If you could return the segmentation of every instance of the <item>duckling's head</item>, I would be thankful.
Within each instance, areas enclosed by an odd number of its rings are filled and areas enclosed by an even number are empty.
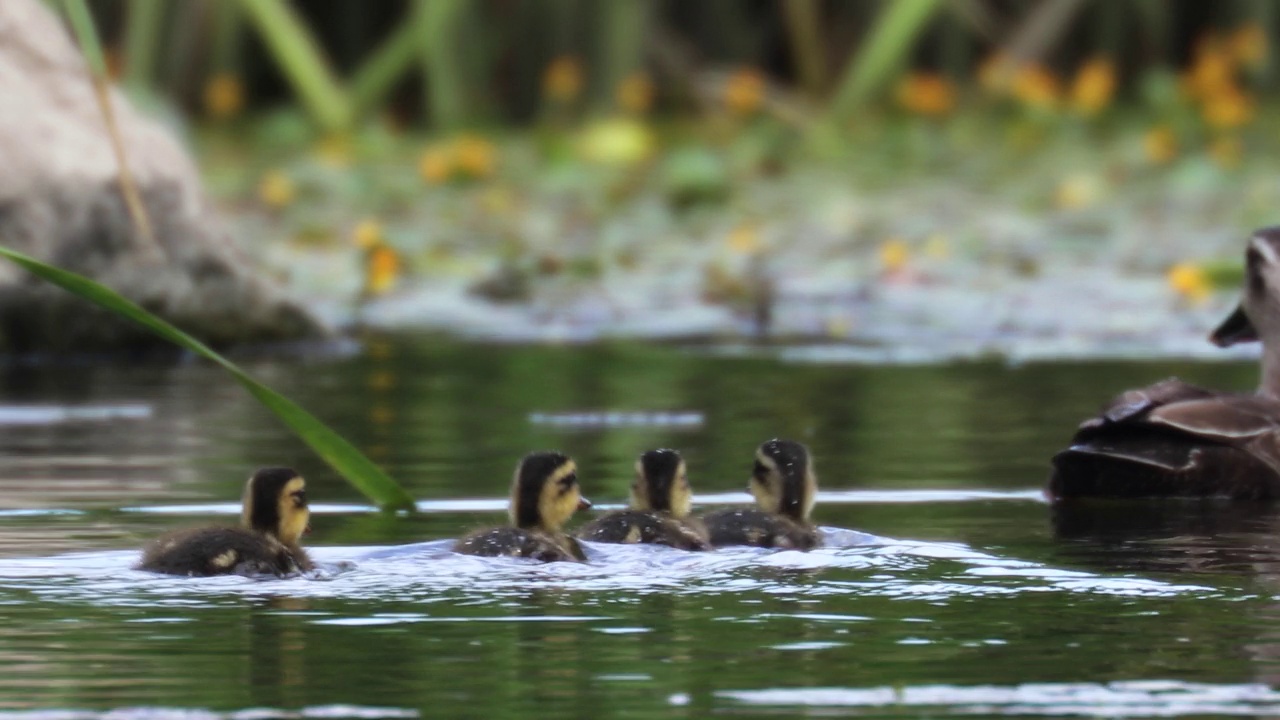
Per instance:
[[[630,505],[633,509],[668,512],[675,518],[684,518],[692,511],[692,495],[686,472],[685,462],[677,451],[669,449],[658,449],[645,452],[638,459],[635,466],[636,477],[631,486]]]
[[[516,469],[510,497],[509,514],[512,523],[520,528],[544,530],[556,533],[575,511],[588,509],[592,505],[581,493],[577,477],[576,463],[569,457],[557,452],[535,452],[527,455],[521,460]]]
[[[305,481],[294,469],[281,467],[258,469],[247,482],[242,499],[242,525],[253,530],[276,537],[285,544],[296,544],[303,533],[309,531],[309,509],[305,489]]]
[[[1244,296],[1240,304],[1232,313],[1210,336],[1212,342],[1221,347],[1268,338],[1280,337],[1280,226],[1256,230],[1249,241],[1246,252],[1245,283]]]
[[[760,509],[779,514],[801,522],[806,521],[814,504],[817,490],[817,481],[810,454],[805,446],[797,442],[773,438],[759,446],[748,488]]]

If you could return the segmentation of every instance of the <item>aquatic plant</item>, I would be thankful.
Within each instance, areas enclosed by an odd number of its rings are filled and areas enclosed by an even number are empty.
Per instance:
[[[166,340],[220,366],[353,486],[384,510],[412,510],[415,506],[413,498],[360,451],[300,406],[252,377],[245,371],[203,343],[103,285],[87,278],[1,246],[0,254],[29,272],[109,311],[118,316],[135,322]]]

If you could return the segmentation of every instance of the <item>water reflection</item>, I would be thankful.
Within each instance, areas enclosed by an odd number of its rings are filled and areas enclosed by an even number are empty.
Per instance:
[[[211,708],[209,719],[250,720],[238,708],[392,717],[423,707],[424,715],[613,717],[820,712],[1126,714],[1133,707],[1160,714],[1268,711],[1276,701],[1253,684],[1277,676],[1275,511],[1239,506],[1147,504],[1140,507],[1050,508],[1039,499],[1052,451],[1113,391],[1172,374],[1218,388],[1253,383],[1257,368],[1241,365],[1069,364],[1010,367],[995,362],[911,367],[792,365],[764,357],[719,358],[699,349],[610,344],[579,348],[458,345],[433,338],[383,338],[358,355],[309,363],[258,357],[245,364],[372,453],[429,511],[403,518],[368,512],[364,502],[218,371],[201,365],[27,369],[0,390],[0,404],[146,406],[151,415],[7,428],[0,440],[0,512],[0,526],[0,709],[80,708],[71,720],[96,720],[105,709],[142,705],[158,719],[191,708]],[[659,548],[592,547],[592,563],[553,568],[451,555],[447,539],[499,520],[515,460],[532,448],[556,447],[578,457],[587,491],[604,504],[624,502],[635,456],[646,447],[681,448],[702,502],[740,501],[755,444],[779,434],[809,442],[824,488],[815,516],[825,528],[828,546],[812,553],[731,550],[693,555]],[[155,578],[129,569],[143,540],[175,526],[232,518],[248,470],[264,464],[296,465],[307,476],[318,510],[312,542],[324,572],[299,580]],[[891,705],[875,703],[891,687]]]
[[[1163,501],[1104,500],[1063,503],[1053,506],[1052,518],[1055,535],[1061,542],[1063,556],[1092,568],[1152,572],[1183,572],[1270,576],[1280,585],[1280,507],[1270,504],[1231,502],[1220,500],[1172,499]]]

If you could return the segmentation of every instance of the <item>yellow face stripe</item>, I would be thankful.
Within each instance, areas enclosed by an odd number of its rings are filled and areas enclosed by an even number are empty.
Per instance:
[[[576,512],[581,496],[580,488],[577,483],[561,493],[560,481],[577,472],[576,462],[569,460],[549,474],[541,489],[538,511],[540,525],[544,530],[558,532],[565,522]]]
[[[283,543],[292,545],[297,543],[306,529],[309,521],[309,508],[298,506],[295,494],[305,489],[306,483],[304,478],[299,476],[292,479],[283,487],[277,500],[279,521],[277,536]]]
[[[682,518],[690,514],[692,507],[692,492],[687,480],[687,471],[685,462],[681,459],[670,487],[670,497],[669,502],[672,515],[678,518]]]
[[[577,467],[575,461],[569,460],[558,467],[548,476],[548,483],[556,483],[568,476],[577,472]]]

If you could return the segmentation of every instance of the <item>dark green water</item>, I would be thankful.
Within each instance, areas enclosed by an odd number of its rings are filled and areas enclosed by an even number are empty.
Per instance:
[[[1118,363],[885,367],[788,364],[765,358],[727,358],[700,350],[622,345],[573,348],[458,345],[429,337],[374,341],[357,355],[309,361],[249,361],[252,371],[333,424],[427,503],[428,513],[395,518],[364,511],[363,501],[219,372],[202,365],[84,365],[8,370],[0,388],[0,718],[160,717],[186,708],[246,719],[254,707],[313,715],[620,718],[709,716],[1206,715],[1280,711],[1280,539],[1280,512],[1268,508],[1182,503],[1113,506],[1063,517],[1036,498],[1051,456],[1079,420],[1115,391],[1173,374],[1211,386],[1245,388],[1255,379],[1249,364]],[[869,532],[829,534],[830,547],[808,554],[740,550],[698,555],[648,548],[599,548],[589,566],[537,566],[450,556],[438,541],[503,518],[498,508],[517,458],[530,449],[559,448],[577,457],[585,491],[600,504],[623,502],[636,453],[660,445],[682,449],[700,495],[736,493],[744,486],[755,444],[774,435],[804,440],[814,451],[824,492],[815,515],[823,526]],[[313,580],[161,579],[128,570],[140,543],[170,527],[230,519],[244,479],[253,467],[289,463],[305,472],[317,511],[309,540],[326,570]],[[661,425],[591,422],[590,411],[687,412],[699,422]],[[114,409],[134,417],[56,421],[13,410],[30,404]]]

